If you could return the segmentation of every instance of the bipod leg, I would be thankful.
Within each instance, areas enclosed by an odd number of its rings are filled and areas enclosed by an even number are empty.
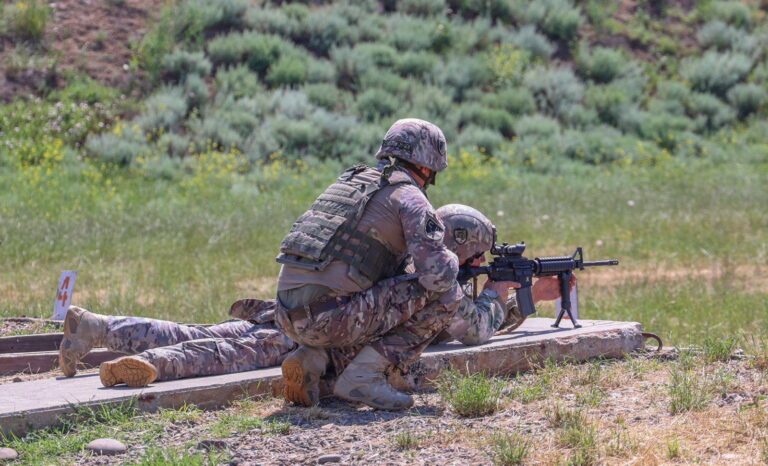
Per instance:
[[[559,328],[560,323],[566,312],[571,320],[574,328],[581,328],[581,326],[574,317],[571,311],[570,290],[570,282],[572,274],[572,271],[566,271],[559,274],[558,275],[561,290],[561,308],[555,322],[552,326],[554,328]]]

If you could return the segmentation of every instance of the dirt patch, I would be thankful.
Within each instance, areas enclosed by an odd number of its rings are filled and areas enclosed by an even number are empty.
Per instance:
[[[588,286],[599,286],[605,288],[615,287],[633,283],[654,283],[669,282],[667,283],[698,281],[712,287],[716,282],[727,281],[735,285],[738,289],[748,292],[765,292],[768,288],[768,267],[757,265],[742,265],[730,267],[715,263],[706,268],[667,266],[662,264],[652,267],[646,265],[641,268],[629,268],[614,267],[594,268],[578,275],[580,282]]]
[[[0,319],[0,337],[14,336],[19,335],[26,335],[58,332],[62,331],[63,323],[43,319],[29,318],[22,318],[12,318]]]
[[[62,0],[50,4],[52,9],[42,47],[34,53],[41,56],[35,63],[28,61],[10,66],[11,62],[18,61],[19,55],[29,55],[29,51],[7,40],[0,45],[0,62],[3,66],[0,75],[0,98],[7,101],[18,95],[38,93],[43,88],[61,87],[64,83],[64,77],[69,73],[84,74],[103,84],[128,90],[135,79],[141,78],[127,71],[135,45],[145,33],[151,19],[157,17],[162,4],[148,0]]]

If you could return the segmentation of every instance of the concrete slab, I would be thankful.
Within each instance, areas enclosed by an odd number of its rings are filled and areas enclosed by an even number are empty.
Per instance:
[[[146,411],[179,407],[186,403],[208,408],[223,406],[240,397],[281,393],[282,382],[279,368],[269,368],[250,372],[156,383],[146,388],[102,388],[97,375],[78,376],[68,379],[63,377],[4,385],[0,385],[0,430],[7,434],[11,432],[20,435],[31,429],[44,427],[56,424],[60,416],[74,412],[76,406],[92,406],[123,403],[136,397],[138,407]],[[597,357],[619,357],[643,347],[642,329],[639,323],[600,321],[582,321],[582,329],[551,329],[552,319],[532,318],[512,334],[495,336],[491,342],[481,346],[469,347],[454,343],[431,347],[405,376],[392,379],[393,384],[414,389],[425,388],[443,370],[450,367],[469,372],[484,372],[497,375],[512,374],[529,369],[545,359],[581,361]],[[326,386],[322,389],[327,393],[331,387]]]

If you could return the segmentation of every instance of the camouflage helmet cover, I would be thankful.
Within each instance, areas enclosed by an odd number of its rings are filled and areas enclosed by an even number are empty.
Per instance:
[[[407,161],[417,165],[425,167],[437,172],[444,170],[447,166],[446,140],[441,128],[427,121],[414,118],[397,120],[388,130],[376,155],[377,160],[392,157]]]
[[[477,210],[469,206],[458,204],[449,204],[436,209],[436,215],[443,223],[446,229],[444,239],[445,245],[458,256],[460,265],[476,255],[490,250],[493,242],[493,225],[487,217]]]

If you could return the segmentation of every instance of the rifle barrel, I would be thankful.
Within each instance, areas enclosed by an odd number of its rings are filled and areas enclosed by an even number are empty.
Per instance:
[[[584,267],[599,266],[612,266],[619,265],[619,261],[614,259],[610,259],[612,260],[608,260],[594,261],[584,262],[583,265]]]

